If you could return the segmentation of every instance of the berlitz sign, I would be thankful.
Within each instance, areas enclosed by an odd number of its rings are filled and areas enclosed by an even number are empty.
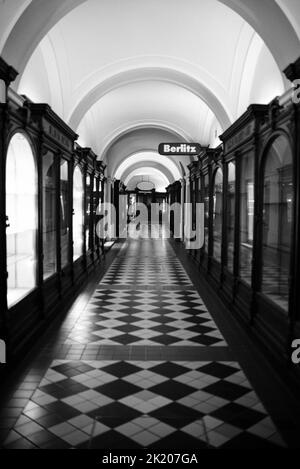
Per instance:
[[[159,154],[167,156],[170,155],[180,155],[195,156],[201,153],[201,145],[196,143],[160,143],[158,149]]]

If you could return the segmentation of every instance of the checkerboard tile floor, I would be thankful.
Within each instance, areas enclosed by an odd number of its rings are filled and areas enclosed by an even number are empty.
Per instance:
[[[51,366],[27,405],[5,443],[5,448],[15,448],[25,438],[37,447],[48,448],[236,448],[242,443],[245,447],[266,448],[273,448],[284,445],[272,421],[239,366],[237,362],[129,361],[78,361],[54,360]]]
[[[180,261],[175,258],[161,257],[157,259],[150,257],[142,259],[122,257],[115,260],[102,280],[101,284],[118,285],[157,285],[184,285],[193,286],[189,278],[181,264]]]
[[[237,361],[218,361],[212,356],[211,361],[200,361],[195,349],[209,356],[228,349],[227,343],[179,260],[169,244],[160,240],[130,240],[119,253],[96,288],[85,308],[68,315],[58,334],[66,347],[95,347],[100,350],[94,360],[70,356],[63,360],[53,352],[51,356],[53,360],[41,382],[32,383],[16,392],[17,396],[26,396],[21,415],[14,422],[4,443],[4,448],[41,448],[45,449],[74,448],[159,448],[163,449],[206,448],[273,448],[285,445],[272,421],[240,367]],[[141,362],[134,360],[141,350],[148,351]],[[124,355],[120,346],[129,346],[132,353]],[[160,361],[145,360],[154,354]],[[182,361],[185,355],[192,357],[190,361]],[[105,355],[109,347],[112,360]]]
[[[66,343],[72,344],[88,342],[95,345],[115,345],[160,346],[165,345],[188,346],[227,346],[224,339],[198,293],[194,288],[180,261],[174,256],[146,256],[141,259],[130,256],[118,255],[96,289],[86,309],[80,317],[67,338]]]
[[[103,289],[103,284],[95,292],[84,313],[79,319],[70,333],[66,343],[83,343],[87,340],[91,343],[101,345],[143,345],[158,346],[165,345],[188,346],[222,346],[227,345],[225,341],[199,295],[195,290],[151,290],[143,291],[130,289],[118,290],[111,288]]]

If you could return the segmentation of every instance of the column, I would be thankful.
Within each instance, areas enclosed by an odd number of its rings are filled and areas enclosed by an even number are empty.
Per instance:
[[[113,180],[111,176],[107,176],[106,185],[106,194],[105,201],[107,205],[111,205],[113,204],[112,195],[113,184]],[[112,229],[111,233],[115,235],[115,225],[115,221],[113,215],[114,210],[112,206],[112,210],[109,210],[108,217],[107,219],[109,224]],[[107,239],[113,239],[111,238],[115,236],[110,235]]]
[[[191,203],[191,199],[190,176],[185,176],[185,195],[184,216],[184,240],[188,240],[189,237],[187,236],[189,231],[191,231],[191,217],[189,216],[190,212],[190,207],[187,205]]]
[[[180,180],[181,186],[181,195],[180,199],[181,203],[181,241],[184,241],[184,231],[185,213],[185,180],[184,178]]]
[[[107,176],[106,184],[106,188],[105,201],[106,203],[110,203],[112,202],[111,198],[112,186],[112,180],[111,176]]]
[[[298,100],[299,96],[298,80],[300,80],[300,58],[290,65],[283,71],[288,80],[290,80],[293,85],[294,91],[297,94],[293,97],[295,117],[294,146],[294,162],[295,198],[293,214],[294,222],[291,251],[292,254],[291,259],[292,266],[290,276],[289,324],[289,340],[299,336],[299,328],[300,292],[299,286],[300,272],[300,222],[299,224],[300,216],[300,144],[300,104]]]
[[[10,83],[14,81],[18,74],[17,71],[10,66],[0,57],[0,339],[7,339],[7,276],[6,253],[6,187],[6,175],[5,171],[6,151],[7,144],[6,137],[6,129],[8,116],[6,113],[7,94]],[[9,352],[9,344],[6,344],[8,348]]]

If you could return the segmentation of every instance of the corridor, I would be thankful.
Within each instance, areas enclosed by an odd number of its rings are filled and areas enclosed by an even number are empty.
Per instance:
[[[2,428],[7,423],[7,434],[2,446],[7,449],[114,448],[120,449],[145,448],[181,449],[190,448],[266,448],[287,447],[285,442],[239,363],[239,358],[231,349],[214,319],[214,311],[209,311],[170,241],[163,239],[130,239],[125,242],[116,243],[106,257],[101,277],[81,293],[60,324],[56,324],[40,342],[22,370],[21,377],[11,384],[6,402],[1,411]],[[187,264],[192,264],[185,255]]]

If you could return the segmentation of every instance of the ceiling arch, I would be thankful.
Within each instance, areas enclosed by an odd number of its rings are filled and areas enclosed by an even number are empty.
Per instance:
[[[166,141],[171,138],[177,142],[184,141],[182,142],[187,142],[191,141],[191,136],[186,134],[186,133],[183,129],[175,128],[174,124],[163,122],[142,121],[144,122],[133,123],[135,124],[126,125],[120,130],[114,132],[114,136],[111,137],[104,147],[102,154],[104,158],[112,147],[119,141],[124,137],[132,135],[136,138],[136,133],[140,131],[146,131],[148,132],[152,130],[157,131],[162,131],[166,138]],[[158,144],[163,140],[159,140],[154,146],[144,141],[142,142],[142,146],[139,147],[139,152],[154,151],[158,148]],[[130,150],[125,156],[127,157],[133,154]],[[129,147],[125,146],[125,151]],[[137,153],[137,151],[133,153]]]
[[[2,52],[2,56],[6,60],[22,74],[29,59],[36,47],[42,39],[56,23],[68,13],[80,5],[87,2],[88,0],[47,0],[32,0],[23,12],[21,9],[19,18],[14,18],[15,24],[10,24],[6,27],[10,30],[3,33],[7,36]],[[295,31],[292,25],[278,4],[273,0],[217,0],[237,13],[247,21],[262,38],[271,51],[280,69],[282,70],[299,56],[299,40]]]
[[[174,177],[172,173],[167,167],[160,163],[154,162],[150,160],[145,160],[131,165],[123,172],[121,176],[121,180],[126,184],[126,181],[128,181],[128,177],[132,174],[133,171],[139,172],[139,174],[143,174],[142,173],[145,169],[146,168],[150,168],[154,169],[158,171],[164,175],[168,181],[170,183],[174,182]]]
[[[180,134],[175,134],[164,128],[161,128],[157,127],[144,127],[130,131],[117,138],[104,155],[104,159],[106,166],[107,175],[115,177],[115,173],[120,164],[122,163],[132,155],[139,154],[145,155],[153,153],[157,154],[159,144],[163,142],[170,142],[179,143],[185,141]],[[175,164],[180,174],[184,174],[184,171],[187,171],[187,165],[192,161],[190,157],[186,157],[181,161],[182,157],[178,156],[174,156],[169,160],[171,164]],[[164,171],[168,178],[175,178],[169,170],[169,163],[165,159],[166,165],[161,164],[160,157],[156,157],[155,163],[156,167]],[[144,157],[144,161],[134,163],[136,168],[139,168],[144,165],[145,159]]]
[[[161,171],[156,168],[152,166],[146,166],[139,169],[133,169],[123,181],[125,185],[128,190],[135,190],[137,183],[143,180],[152,182],[154,184],[156,191],[161,192],[165,192],[166,188],[172,181],[167,178],[163,171]]]
[[[195,77],[195,70],[191,71],[192,67],[184,62],[177,59],[164,57],[140,57],[137,59],[129,59],[113,66],[109,67],[109,71],[100,70],[90,77],[87,82],[81,85],[81,90],[77,90],[79,98],[78,102],[72,110],[67,119],[69,124],[72,128],[77,129],[81,121],[88,110],[107,93],[131,83],[136,83],[146,81],[155,81],[174,84],[186,89],[205,102],[215,115],[224,130],[233,122],[233,117],[230,111],[230,106],[225,91],[222,87],[212,76],[207,74],[204,70],[197,69],[197,77]],[[121,65],[124,70],[117,74],[116,71]],[[150,65],[150,63],[158,65],[156,66]],[[187,68],[189,72],[184,72]],[[100,78],[106,76],[104,80]]]
[[[170,158],[166,156],[160,155],[156,152],[150,151],[140,152],[136,153],[124,158],[116,166],[111,172],[111,176],[117,179],[122,179],[124,173],[128,173],[129,168],[134,169],[138,169],[133,165],[138,165],[156,167],[163,171],[164,169],[164,174],[170,178],[174,181],[181,179],[182,175],[180,170],[177,164]]]
[[[134,121],[136,122],[125,123],[121,126],[115,129],[114,129],[113,133],[109,135],[104,143],[103,148],[101,152],[102,157],[106,154],[111,146],[121,137],[131,132],[142,129],[160,129],[165,130],[170,133],[180,138],[181,141],[187,142],[192,141],[192,137],[183,129],[176,126],[173,122],[161,121],[156,121],[149,120],[143,119],[145,120]]]
[[[296,32],[281,8],[274,0],[217,0],[233,10],[245,19],[246,22],[250,24],[263,40],[270,50],[281,71],[283,71],[289,64],[297,59],[299,55],[299,38]]]

